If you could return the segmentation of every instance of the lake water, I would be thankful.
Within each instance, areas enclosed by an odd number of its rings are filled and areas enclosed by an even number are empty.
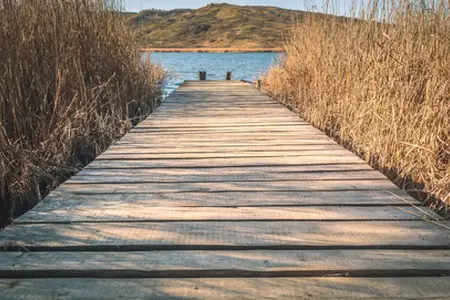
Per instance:
[[[198,80],[198,71],[207,71],[207,80],[224,80],[227,72],[229,71],[233,72],[233,80],[241,80],[254,81],[267,71],[272,64],[276,63],[279,53],[151,53],[150,56],[152,61],[161,65],[171,73],[171,77],[166,87],[166,93],[169,93],[175,89],[185,80]],[[144,58],[149,54],[144,54]]]

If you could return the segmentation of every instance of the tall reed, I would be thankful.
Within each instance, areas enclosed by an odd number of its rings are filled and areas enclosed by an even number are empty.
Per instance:
[[[161,83],[165,75],[159,67],[142,62],[133,34],[125,25],[114,1],[92,0],[87,1],[65,0],[0,0],[0,222],[17,215],[33,205],[60,181],[80,166],[87,163],[126,131],[132,123],[152,112],[161,94]]]
[[[278,66],[271,69],[263,79],[266,89],[279,100],[289,106],[314,125],[324,130],[390,176],[401,186],[413,190],[424,190],[429,198],[437,198],[441,200],[433,203],[450,203],[450,18],[448,1],[396,1],[374,1],[371,6],[357,12],[358,19],[309,18],[296,26],[285,46],[286,54]]]

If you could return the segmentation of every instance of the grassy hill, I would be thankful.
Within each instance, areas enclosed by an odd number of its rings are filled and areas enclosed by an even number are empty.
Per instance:
[[[298,22],[302,21],[306,15],[311,13],[307,12],[282,9],[274,7],[252,6],[238,6],[227,4],[211,4],[195,10],[191,9],[180,9],[167,11],[153,10],[148,10],[128,16],[130,24],[139,30],[141,45],[154,48],[232,48],[236,47],[257,48],[272,48],[281,47],[289,30]]]

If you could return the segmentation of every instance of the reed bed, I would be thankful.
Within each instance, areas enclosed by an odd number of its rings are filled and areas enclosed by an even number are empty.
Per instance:
[[[397,1],[374,1],[371,6],[355,12],[355,18],[343,19],[327,19],[309,18],[296,26],[285,46],[286,55],[263,78],[264,88],[276,98],[290,107],[315,126],[323,130],[390,177],[400,186],[419,196],[426,196],[421,200],[431,200],[439,208],[449,207],[450,199],[450,1]]]
[[[131,125],[152,112],[161,96],[165,73],[157,66],[142,62],[133,33],[124,23],[117,3],[99,0],[81,1],[69,0],[0,0],[0,223],[5,223],[10,217],[14,217],[31,207],[60,182],[89,162],[129,129]]]

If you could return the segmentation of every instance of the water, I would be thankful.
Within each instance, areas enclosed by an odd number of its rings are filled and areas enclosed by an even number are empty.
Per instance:
[[[279,54],[277,53],[151,53],[150,56],[152,61],[161,65],[171,73],[168,83],[165,88],[166,94],[170,93],[186,80],[198,80],[198,71],[207,71],[207,80],[224,80],[227,72],[229,71],[233,72],[233,80],[242,80],[253,81],[257,79],[268,70],[271,65],[275,63]],[[148,54],[143,54],[145,59]]]

